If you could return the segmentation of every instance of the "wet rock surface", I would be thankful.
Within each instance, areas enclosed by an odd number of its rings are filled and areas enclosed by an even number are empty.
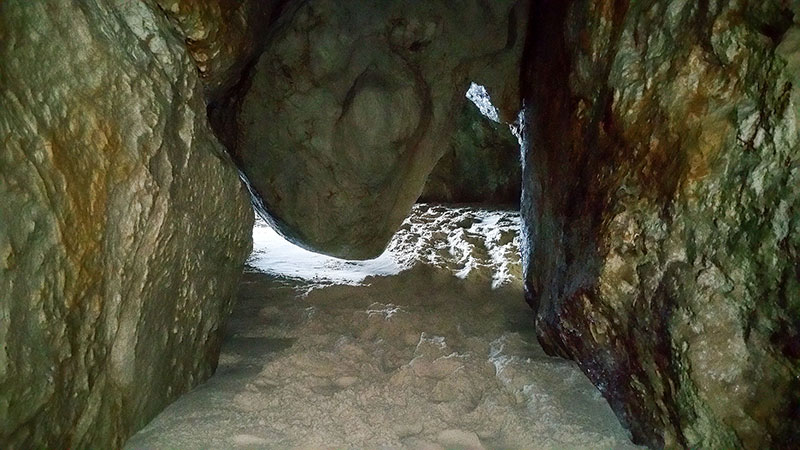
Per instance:
[[[426,203],[477,203],[499,205],[518,205],[520,200],[521,182],[520,148],[518,140],[512,133],[507,124],[495,122],[483,116],[477,106],[468,101],[457,116],[456,129],[452,136],[449,148],[445,154],[439,161],[429,176],[419,201]]]
[[[176,402],[126,444],[127,449],[171,448],[192,449],[258,448],[263,449],[322,448],[498,449],[635,448],[603,399],[572,362],[546,356],[536,342],[531,311],[523,301],[519,259],[507,261],[508,270],[489,255],[514,254],[519,215],[505,211],[418,206],[389,246],[407,269],[395,275],[370,277],[352,285],[323,283],[309,273],[247,273],[241,285],[238,302],[228,328],[217,373],[209,381]],[[252,264],[273,259],[266,267],[286,267],[287,253],[272,243],[260,242],[257,233]],[[327,280],[347,280],[331,272],[349,272],[348,265],[329,266]]]
[[[794,447],[800,440],[800,321],[800,297],[798,268],[800,175],[799,112],[800,29],[795,2],[565,1],[534,1],[525,65],[526,139],[523,173],[523,196],[525,281],[528,297],[536,309],[538,335],[547,352],[573,358],[600,389],[637,440],[652,447],[727,448]]]
[[[270,31],[271,35],[252,72],[241,100],[230,105],[231,110],[221,116],[237,118],[233,127],[222,127],[239,164],[248,177],[262,209],[281,233],[300,245],[339,257],[368,258],[380,254],[421,193],[428,175],[445,151],[458,114],[471,81],[480,82],[490,90],[505,120],[512,121],[518,109],[518,72],[527,2],[509,0],[486,2],[474,0],[413,3],[322,0],[287,4]]]
[[[249,247],[252,212],[236,172],[212,134],[205,117],[202,88],[183,44],[173,37],[162,14],[145,2],[90,0],[6,1],[0,7],[0,137],[0,339],[0,448],[115,448],[172,400],[210,375],[218,357],[221,322],[227,311]]]

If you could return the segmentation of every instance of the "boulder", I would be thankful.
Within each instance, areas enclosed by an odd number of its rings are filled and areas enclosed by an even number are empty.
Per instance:
[[[653,448],[791,448],[800,442],[800,122],[800,5],[780,0],[723,2],[575,0],[537,0],[533,2],[523,72],[525,110],[522,211],[524,219],[523,258],[528,299],[537,311],[536,325],[540,341],[549,352],[575,359],[604,395],[637,441]]]
[[[121,0],[4,0],[0,5],[0,161],[0,448],[120,448],[126,438],[175,398],[209,376],[216,366],[221,328],[249,248],[252,212],[237,172],[208,127],[201,83],[182,42],[174,37],[164,16],[148,2]]]
[[[288,238],[305,247],[339,257],[367,258],[379,255],[421,193],[429,173],[448,148],[447,143],[471,80],[486,86],[497,101],[503,119],[512,120],[518,109],[518,72],[528,0],[406,2],[398,0],[382,2],[322,0],[287,4],[270,30],[270,38],[248,78],[247,89],[228,111],[214,116],[235,119],[222,134],[250,182],[261,212]]]
[[[178,35],[184,42],[204,84],[208,101],[213,102],[225,101],[227,95],[242,79],[247,67],[258,55],[264,43],[268,28],[283,0],[154,0],[156,5],[169,19]]]

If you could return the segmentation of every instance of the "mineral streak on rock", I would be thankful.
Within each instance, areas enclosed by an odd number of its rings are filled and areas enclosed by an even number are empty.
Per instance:
[[[226,313],[248,250],[252,213],[235,171],[208,127],[200,82],[182,43],[172,36],[165,18],[147,2],[115,0],[4,0],[0,5],[0,205],[0,448],[117,448],[169,402],[210,375],[216,365],[221,321]]]
[[[517,80],[527,2],[507,0],[487,2],[472,0],[424,2],[319,1],[287,4],[271,31],[265,50],[251,73],[249,89],[234,109],[237,118],[230,143],[237,160],[274,224],[284,235],[303,246],[339,257],[364,258],[376,256],[382,251],[422,191],[426,178],[445,151],[470,81],[480,82],[490,90],[504,120],[511,121],[518,110]]]
[[[526,109],[523,173],[524,260],[527,295],[537,312],[538,336],[547,350],[577,360],[634,435],[636,441],[657,448],[779,448],[796,446],[800,439],[800,280],[798,253],[800,245],[800,126],[800,28],[796,1],[720,2],[576,0],[570,2],[534,0],[522,76]]]

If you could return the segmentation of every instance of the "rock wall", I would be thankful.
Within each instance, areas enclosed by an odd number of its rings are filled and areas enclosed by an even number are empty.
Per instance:
[[[219,127],[251,183],[254,193],[262,202],[262,211],[285,236],[303,246],[336,256],[361,258],[379,255],[422,191],[427,176],[445,151],[465,92],[472,80],[488,87],[506,119],[518,112],[518,73],[527,7],[527,0],[478,1],[388,2],[322,0],[311,2],[293,2],[283,8],[239,101],[215,115],[223,123],[235,116],[235,122]]]
[[[576,359],[638,441],[655,448],[790,448],[800,444],[800,135],[800,5],[790,1],[537,0],[533,2],[524,66],[525,138],[523,170],[524,262],[528,299],[536,309],[539,338],[549,352]]]
[[[125,439],[176,397],[209,376],[216,365],[220,328],[249,248],[252,212],[236,172],[208,127],[202,87],[183,43],[173,37],[165,17],[149,2],[121,0],[7,0],[0,3],[0,156],[0,448],[120,448]]]
[[[456,127],[446,153],[439,161],[429,176],[419,201],[429,203],[480,203],[498,205],[518,205],[520,200],[521,180],[520,152],[518,140],[512,133],[507,124],[495,122],[483,116],[477,107],[471,102],[465,102],[457,118]]]

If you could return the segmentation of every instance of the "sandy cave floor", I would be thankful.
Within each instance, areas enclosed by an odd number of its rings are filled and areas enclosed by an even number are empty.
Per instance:
[[[517,247],[518,214],[512,212],[419,205],[382,256],[369,262],[349,262],[310,254],[283,241],[262,222],[254,229],[255,246],[226,335],[217,372],[209,381],[177,400],[127,443],[126,449],[184,449],[397,448],[428,449],[635,449],[610,408],[574,363],[545,355],[535,338],[532,310],[523,302]]]

